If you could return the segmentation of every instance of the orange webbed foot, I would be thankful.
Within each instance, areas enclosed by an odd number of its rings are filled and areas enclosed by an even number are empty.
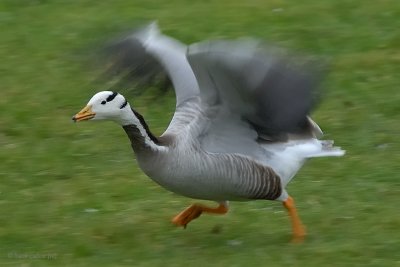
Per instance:
[[[203,211],[202,210],[200,207],[194,204],[190,206],[177,215],[172,219],[172,223],[176,225],[177,226],[182,226],[185,228],[186,228],[188,223],[193,220],[197,218],[201,215]]]
[[[293,235],[291,241],[291,243],[295,244],[299,244],[304,242],[306,234],[306,233],[305,229],[303,225],[299,225],[297,230],[296,228],[293,233]]]
[[[294,243],[303,243],[306,235],[306,231],[298,215],[297,210],[295,206],[293,198],[289,196],[283,203],[284,206],[287,210],[292,223],[292,228],[293,234],[291,242]]]
[[[184,210],[172,219],[172,223],[178,226],[182,226],[186,229],[187,224],[193,220],[199,217],[203,212],[215,214],[223,214],[227,213],[228,209],[227,202],[226,204],[225,202],[220,204],[217,208],[212,208],[208,207],[198,204],[193,204]]]

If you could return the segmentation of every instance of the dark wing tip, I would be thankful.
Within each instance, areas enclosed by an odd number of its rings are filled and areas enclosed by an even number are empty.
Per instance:
[[[302,133],[309,130],[309,123],[308,116],[321,100],[324,94],[324,90],[320,85],[325,70],[321,69],[316,69],[316,65],[309,62],[301,64],[291,61],[289,57],[274,63],[259,84],[255,90],[255,98],[257,102],[258,110],[256,115],[249,118],[249,121],[256,127],[258,132],[270,136],[288,133]]]
[[[257,131],[262,136],[283,136],[289,133],[302,132],[309,128],[307,117],[321,99],[324,93],[320,83],[327,69],[317,60],[291,54],[282,48],[253,39],[240,39],[235,41],[220,40],[213,42],[207,41],[190,46],[188,54],[189,62],[200,70],[197,74],[208,74],[213,82],[212,84],[217,93],[211,96],[219,95],[232,110],[239,110],[244,120],[248,121]]]
[[[100,73],[94,82],[104,84],[106,84],[108,90],[124,91],[124,94],[131,93],[135,95],[139,95],[145,92],[148,88],[153,87],[159,88],[161,92],[167,91],[171,84],[167,73],[157,59],[151,54],[147,52],[141,40],[138,35],[149,29],[151,24],[112,39],[103,44],[99,50],[96,67]]]

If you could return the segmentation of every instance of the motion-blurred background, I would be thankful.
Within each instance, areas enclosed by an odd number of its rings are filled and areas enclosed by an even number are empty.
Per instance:
[[[400,179],[400,92],[400,2],[396,0],[376,1],[347,0],[327,1],[308,0],[302,1],[217,0],[200,1],[115,0],[111,1],[1,0],[0,6],[0,266],[297,266],[400,266],[400,215],[399,211]],[[193,200],[172,194],[156,185],[139,170],[124,132],[112,122],[72,124],[70,117],[82,108],[94,93],[108,88],[92,82],[96,76],[89,63],[95,52],[92,48],[119,33],[156,19],[162,31],[188,44],[206,39],[251,36],[266,40],[300,53],[320,57],[331,62],[330,72],[323,84],[329,93],[312,116],[326,133],[326,139],[335,139],[337,144],[347,150],[346,157],[313,159],[306,165],[289,186],[291,194],[296,198],[300,215],[310,232],[303,245],[289,245],[290,224],[280,203],[262,201],[232,204],[231,212],[225,216],[205,216],[194,222],[185,230],[174,228],[169,219]],[[153,132],[160,134],[167,126],[176,104],[172,91],[160,98],[151,91],[141,96],[129,98],[132,105],[143,114]]]

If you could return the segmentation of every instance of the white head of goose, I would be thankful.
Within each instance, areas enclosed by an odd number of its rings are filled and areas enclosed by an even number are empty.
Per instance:
[[[152,148],[158,150],[162,150],[164,147],[156,145],[159,143],[157,138],[151,133],[146,123],[141,115],[133,109],[130,106],[124,96],[116,92],[110,91],[103,91],[94,95],[83,109],[71,119],[76,122],[88,120],[110,120],[115,122],[122,126],[123,126],[132,142],[132,145],[136,145],[137,149],[144,147]]]
[[[107,91],[96,94],[82,111],[73,117],[74,121],[109,119],[117,122],[123,127],[129,138],[141,169],[153,180],[168,190],[191,198],[216,201],[219,205],[212,208],[201,204],[193,204],[172,219],[173,224],[185,227],[191,221],[204,213],[225,214],[228,210],[228,201],[241,201],[261,199],[281,201],[288,212],[292,222],[293,241],[302,241],[305,235],[305,230],[297,214],[293,199],[286,191],[286,186],[308,158],[327,156],[342,156],[344,151],[332,145],[333,141],[318,140],[322,135],[321,128],[308,116],[318,99],[319,92],[315,76],[304,66],[290,62],[286,56],[279,56],[273,49],[263,49],[259,42],[254,40],[224,41],[209,41],[187,46],[159,32],[155,23],[109,45],[107,50],[111,55],[113,65],[106,73],[129,73],[119,80],[128,83],[132,77],[144,84],[155,77],[154,70],[166,73],[172,82],[176,95],[176,111],[168,128],[159,138],[152,135],[142,116],[130,107],[123,96],[115,92]]]
[[[103,91],[94,95],[89,101],[86,107],[83,109],[76,115],[73,118],[74,121],[93,120],[113,120],[123,124],[123,119],[125,114],[124,109],[128,104],[124,97],[116,92],[108,91]]]

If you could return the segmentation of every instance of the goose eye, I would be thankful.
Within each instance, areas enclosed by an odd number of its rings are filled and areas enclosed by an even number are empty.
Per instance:
[[[100,103],[103,105],[107,104],[106,103],[106,101],[104,100]]]

